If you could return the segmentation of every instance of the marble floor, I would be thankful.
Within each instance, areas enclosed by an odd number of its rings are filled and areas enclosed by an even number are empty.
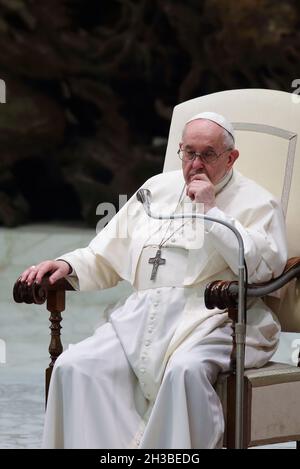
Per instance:
[[[47,259],[52,259],[68,251],[85,246],[94,235],[94,231],[79,226],[67,225],[45,224],[41,225],[28,225],[14,229],[0,228],[0,449],[40,448],[44,414],[44,370],[48,364],[49,325],[47,312],[44,305],[14,304],[12,297],[12,287],[19,274],[29,266]],[[107,305],[116,302],[121,296],[129,294],[131,287],[123,281],[118,287],[101,292],[86,293],[68,292],[67,297],[67,305],[63,317],[63,339],[64,347],[77,342],[92,334],[94,329],[104,321],[104,311]],[[291,362],[295,349],[300,344],[299,336],[294,334],[284,334],[281,345],[276,357],[279,361]],[[281,445],[273,445],[272,448],[295,448],[293,442]]]

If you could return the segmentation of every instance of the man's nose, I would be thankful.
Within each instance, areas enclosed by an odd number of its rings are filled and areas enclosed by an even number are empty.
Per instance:
[[[193,169],[200,169],[204,168],[204,164],[201,158],[197,156],[196,156],[193,161],[192,164]]]

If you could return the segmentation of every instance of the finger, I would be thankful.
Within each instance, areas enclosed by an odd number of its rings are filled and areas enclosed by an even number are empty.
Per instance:
[[[194,180],[189,184],[189,188],[192,189],[202,190],[207,187],[208,187],[208,185],[207,181]]]
[[[190,187],[188,187],[187,190],[187,196],[190,197],[191,200],[194,200],[195,196],[196,190]]]
[[[204,183],[199,181],[195,181],[191,183],[190,182],[188,189],[188,193],[192,192],[193,193],[195,194],[197,192],[198,194],[203,193],[203,192],[206,188],[206,185],[202,184]]]
[[[27,284],[30,285],[34,282],[36,281],[36,276],[37,276],[40,269],[41,268],[37,265],[38,266],[31,267],[29,273],[27,277]]]
[[[28,282],[28,281],[36,268],[36,266],[32,266],[30,267],[24,271],[21,277],[20,278],[21,281],[24,282]]]
[[[25,282],[27,280],[28,276],[31,271],[31,269],[29,268],[25,270],[21,275],[19,279],[21,282]]]
[[[27,284],[30,285],[32,284],[35,279],[37,272],[37,270],[35,269],[31,269],[31,270],[27,278]]]
[[[63,273],[62,273],[61,269],[57,269],[49,278],[50,285],[51,284],[53,284],[58,280],[63,277]]]
[[[37,275],[38,275],[41,268],[42,266],[43,268],[44,263],[42,263],[35,266],[31,266],[29,269],[29,272],[27,278],[27,284],[30,285],[36,280]]]
[[[42,280],[46,273],[51,272],[55,269],[54,268],[51,264],[47,263],[39,268],[36,277],[35,282],[37,283],[41,283]]]
[[[211,183],[210,179],[208,177],[205,173],[198,173],[194,175],[190,178],[190,180],[191,182],[196,180],[205,181]]]

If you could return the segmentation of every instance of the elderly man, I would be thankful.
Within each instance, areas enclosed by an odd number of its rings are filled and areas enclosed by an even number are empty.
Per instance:
[[[238,247],[233,232],[218,224],[196,220],[167,221],[159,225],[149,219],[134,196],[93,240],[87,248],[75,250],[54,261],[46,261],[22,273],[22,281],[40,282],[45,272],[51,272],[50,283],[64,277],[78,290],[110,288],[123,279],[130,281],[134,290],[126,300],[114,307],[106,324],[97,329],[94,335],[64,352],[57,360],[52,377],[44,433],[44,448],[216,448],[222,444],[224,425],[221,405],[213,386],[219,373],[229,370],[232,345],[232,327],[226,311],[205,309],[203,294],[206,283],[215,279],[234,279],[237,273]],[[182,161],[182,170],[156,175],[142,186],[151,190],[154,204],[170,213],[181,213],[188,201],[196,211],[201,204],[206,214],[229,222],[239,230],[243,238],[250,282],[265,281],[280,274],[286,262],[287,254],[283,216],[278,201],[264,189],[232,169],[239,154],[234,145],[234,133],[231,125],[224,117],[214,113],[201,113],[189,120],[184,127],[178,154]],[[246,367],[259,367],[266,363],[276,350],[280,330],[277,320],[261,300],[254,300],[249,305],[246,347]],[[120,233],[126,224],[126,235]]]

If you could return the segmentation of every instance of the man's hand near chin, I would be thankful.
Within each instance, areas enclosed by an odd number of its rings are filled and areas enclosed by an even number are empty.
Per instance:
[[[200,174],[196,174],[191,177],[186,189],[186,193],[190,198],[193,201],[204,204],[204,214],[216,205],[215,200],[215,191],[214,186],[211,182],[206,174],[202,173]]]

